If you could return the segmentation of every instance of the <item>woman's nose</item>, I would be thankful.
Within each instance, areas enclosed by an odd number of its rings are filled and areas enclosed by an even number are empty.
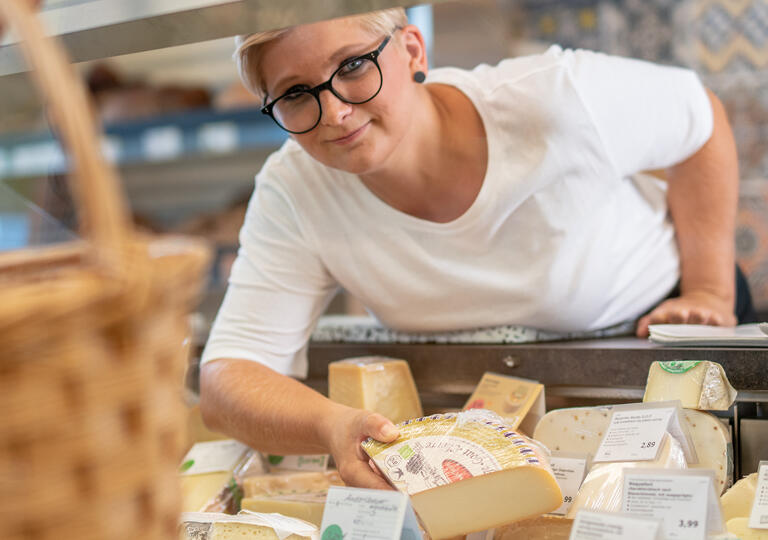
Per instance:
[[[321,92],[319,96],[322,112],[321,123],[324,125],[334,126],[342,123],[346,117],[352,114],[353,106],[341,100],[329,90]]]

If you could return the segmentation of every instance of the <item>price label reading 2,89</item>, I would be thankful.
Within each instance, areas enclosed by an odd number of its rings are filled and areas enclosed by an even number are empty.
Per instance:
[[[640,447],[641,449],[652,448],[656,446],[656,441],[644,441],[646,442],[642,442]]]

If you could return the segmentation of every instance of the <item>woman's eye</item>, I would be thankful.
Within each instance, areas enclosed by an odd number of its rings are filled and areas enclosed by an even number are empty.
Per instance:
[[[365,60],[359,59],[355,59],[348,62],[342,66],[341,71],[345,73],[350,73],[360,68],[363,64]]]

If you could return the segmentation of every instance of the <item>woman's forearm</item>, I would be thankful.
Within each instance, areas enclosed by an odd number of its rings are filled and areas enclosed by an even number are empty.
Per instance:
[[[280,374],[265,366],[254,361],[231,359],[222,359],[204,364],[201,369],[200,404],[204,421],[212,428],[232,436],[254,448],[270,453],[295,454],[329,453],[329,424],[340,406],[296,380]]]

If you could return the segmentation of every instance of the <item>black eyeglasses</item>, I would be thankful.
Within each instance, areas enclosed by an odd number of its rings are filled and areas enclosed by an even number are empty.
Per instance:
[[[261,108],[261,112],[269,116],[283,129],[291,133],[298,134],[309,132],[319,124],[322,114],[322,110],[319,95],[324,90],[329,90],[341,101],[351,104],[361,104],[372,100],[379,92],[383,84],[383,80],[378,58],[384,48],[391,39],[391,34],[373,51],[347,60],[335,71],[327,81],[312,88],[294,87]]]

